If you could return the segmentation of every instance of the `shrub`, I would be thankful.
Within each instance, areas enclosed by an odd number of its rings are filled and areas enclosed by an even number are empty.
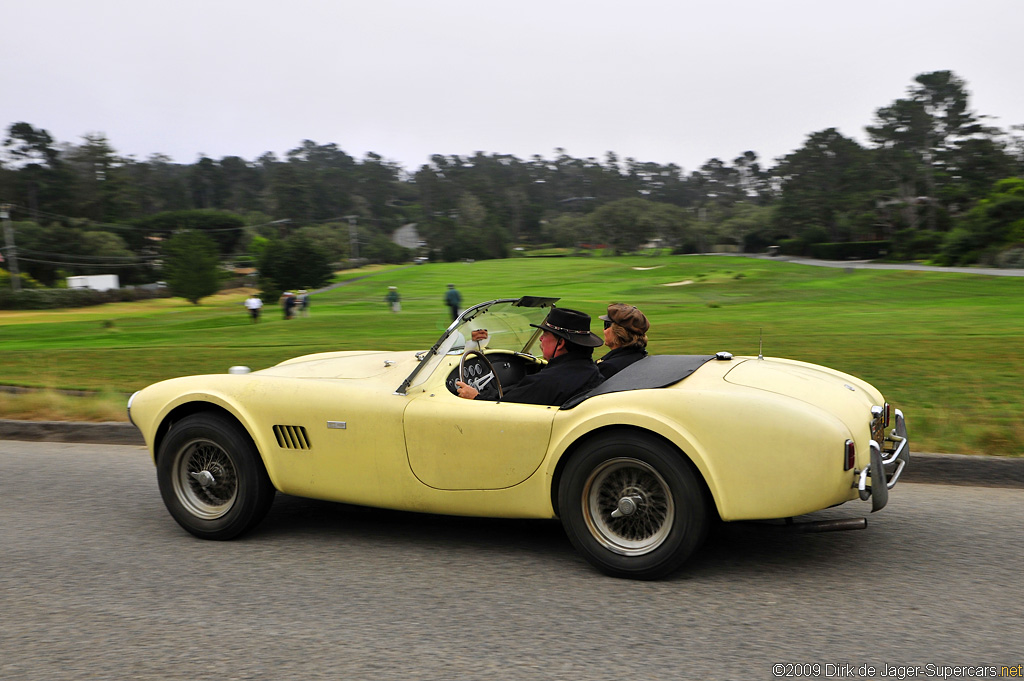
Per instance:
[[[38,288],[42,288],[44,284],[42,284],[32,277],[25,273],[20,273],[19,276],[20,289]],[[11,289],[11,274],[6,270],[0,269],[0,287]]]
[[[1002,268],[1024,268],[1024,245],[1017,245],[999,253],[996,257],[995,262],[996,266]]]
[[[202,298],[216,293],[220,288],[220,273],[217,246],[213,239],[198,231],[188,230],[177,234],[165,243],[163,249],[168,258],[164,266],[164,274],[173,293],[195,304]]]
[[[966,228],[958,227],[946,234],[939,259],[942,264],[947,265],[970,264],[978,258],[978,240],[976,235]]]
[[[876,259],[883,256],[888,252],[891,244],[887,241],[865,241],[863,242],[826,243],[818,243],[811,245],[810,250],[813,257],[826,260],[861,260]]]
[[[0,309],[40,310],[47,309],[58,309],[91,306],[114,302],[121,302],[170,297],[169,291],[164,287],[130,287],[105,291],[96,291],[89,289],[45,288],[25,289],[15,293],[9,289],[0,288]]]
[[[259,285],[265,300],[277,300],[284,291],[302,289],[315,289],[327,283],[333,274],[333,270],[327,254],[307,237],[297,234],[283,241],[273,241],[261,256],[259,270]]]

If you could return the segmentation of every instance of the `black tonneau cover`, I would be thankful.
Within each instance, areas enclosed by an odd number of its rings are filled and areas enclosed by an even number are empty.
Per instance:
[[[575,396],[562,405],[561,409],[571,409],[589,398],[605,394],[630,390],[663,388],[676,383],[686,378],[708,361],[715,359],[716,355],[650,355],[636,362],[617,373],[592,390]]]

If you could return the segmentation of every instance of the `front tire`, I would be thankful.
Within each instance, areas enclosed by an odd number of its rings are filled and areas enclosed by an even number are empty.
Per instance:
[[[560,480],[558,501],[561,520],[569,539],[584,558],[599,570],[612,576],[647,580],[660,578],[678,569],[702,543],[709,525],[708,503],[704,489],[691,463],[674,447],[649,435],[621,432],[600,436],[583,445],[570,459]]]
[[[254,444],[246,432],[237,424],[223,417],[212,414],[194,414],[174,424],[160,447],[157,462],[158,483],[164,503],[173,518],[187,531],[202,539],[225,540],[239,536],[259,523],[270,508],[275,492]]]

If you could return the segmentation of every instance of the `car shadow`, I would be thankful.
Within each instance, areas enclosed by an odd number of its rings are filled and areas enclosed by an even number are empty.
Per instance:
[[[369,544],[385,542],[391,546],[403,544],[413,548],[457,550],[463,549],[525,552],[557,557],[561,560],[576,560],[575,553],[557,520],[505,519],[451,516],[390,510],[288,496],[279,494],[267,517],[250,535],[254,538],[293,537],[297,535]]]
[[[315,500],[279,494],[268,516],[248,537],[257,541],[286,537],[325,539],[348,543],[403,545],[415,550],[461,550],[524,554],[559,567],[583,563],[568,540],[558,520],[501,519],[453,516],[397,511]],[[868,538],[865,531],[807,533],[782,521],[714,523],[705,543],[680,571],[666,579],[673,580],[700,580],[784,569],[815,570],[833,570],[837,562],[859,554]],[[852,517],[848,511],[844,513],[833,510],[798,518],[797,522]]]

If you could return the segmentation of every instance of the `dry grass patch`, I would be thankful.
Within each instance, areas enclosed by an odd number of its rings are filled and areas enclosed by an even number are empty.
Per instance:
[[[0,392],[0,418],[16,420],[49,421],[127,422],[125,395],[116,392],[102,393],[86,396],[69,395],[53,390],[48,389],[35,391],[15,393]]]

